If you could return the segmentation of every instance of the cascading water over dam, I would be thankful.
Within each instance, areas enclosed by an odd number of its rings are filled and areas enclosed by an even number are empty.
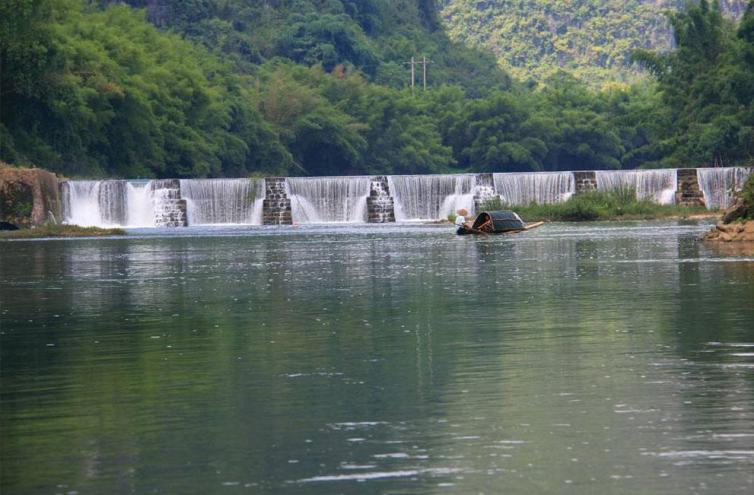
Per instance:
[[[362,223],[367,221],[367,198],[370,192],[371,181],[369,177],[312,177],[310,178],[286,178],[287,193],[291,201],[292,217],[296,223]]]
[[[634,189],[638,200],[650,200],[660,204],[671,204],[675,202],[675,193],[677,189],[677,169],[648,169],[644,170],[596,171],[597,190],[602,191],[623,190]]]
[[[733,167],[719,168],[697,168],[697,174],[698,182],[704,196],[706,207],[709,209],[724,209],[728,207],[732,204],[735,192],[740,191],[753,169]]]
[[[487,201],[498,197],[506,204],[515,205],[555,203],[565,201],[573,195],[591,191],[632,190],[637,198],[664,204],[675,203],[694,206],[704,202],[709,209],[727,208],[753,170],[747,168],[718,168],[605,171],[551,172],[384,176],[244,179],[184,179],[70,181],[62,183],[63,222],[85,226],[146,228],[197,225],[236,225],[338,223],[381,223],[397,221],[428,221],[444,219],[462,207],[472,213]]]
[[[575,180],[572,172],[538,172],[534,173],[497,173],[493,174],[495,190],[505,204],[516,205],[524,205],[532,203],[545,204],[563,202],[570,198],[575,193]]]
[[[64,219],[66,223],[85,226],[111,227],[115,226],[138,227],[155,227],[155,201],[150,183],[145,181],[105,180],[107,181],[71,181],[64,183],[63,205],[64,211]]]
[[[265,184],[263,179],[186,179],[180,181],[181,196],[187,200],[188,225],[232,224],[243,224],[260,225],[262,221],[262,205],[265,195]]]
[[[474,212],[474,194],[477,180],[475,175],[413,175],[411,176],[388,176],[389,188],[395,200],[395,217],[397,221],[435,220],[443,219],[460,208],[464,208],[470,212]]]
[[[120,226],[136,228],[207,224],[261,224],[262,204],[264,197],[264,181],[245,179],[207,179],[169,180],[140,181],[110,180],[98,181],[70,181],[63,184],[64,221],[70,224],[104,227]]]

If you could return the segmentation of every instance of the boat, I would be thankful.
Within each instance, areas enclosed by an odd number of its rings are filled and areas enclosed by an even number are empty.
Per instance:
[[[541,226],[544,222],[525,223],[517,213],[507,210],[501,210],[497,211],[484,211],[479,214],[471,227],[464,225],[459,227],[456,233],[459,235],[482,234],[508,234],[526,231]]]

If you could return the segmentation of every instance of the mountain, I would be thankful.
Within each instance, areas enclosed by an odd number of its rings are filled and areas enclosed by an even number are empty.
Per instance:
[[[640,70],[631,62],[631,53],[637,49],[669,50],[672,46],[673,38],[667,15],[683,8],[686,2],[682,0],[441,0],[438,5],[444,22],[452,39],[474,46],[490,50],[496,54],[501,66],[519,78],[542,81],[558,70],[565,69],[595,87],[606,81],[632,81],[637,79]],[[722,0],[719,7],[728,18],[739,19],[745,11],[748,0]]]
[[[675,50],[663,53],[637,52],[637,60],[652,73],[658,84],[609,85],[598,91],[564,71],[554,72],[543,85],[518,83],[497,65],[494,55],[451,39],[437,13],[452,11],[452,3],[427,0],[5,0],[0,3],[0,159],[11,164],[35,164],[72,177],[241,177],[253,175],[354,175],[565,170],[753,163],[754,139],[754,0],[736,27],[705,0],[672,16]],[[505,5],[521,14],[520,26],[542,25],[555,45],[541,51],[521,30],[522,62],[545,75],[569,61],[567,48],[579,53],[569,34],[610,20],[623,6],[580,1],[562,11],[543,5],[541,18],[523,2]],[[410,58],[429,61],[426,89],[409,89]],[[618,28],[580,50],[587,54],[608,52],[623,30]],[[626,46],[646,38],[657,45],[638,23],[640,15],[620,21],[638,26]],[[502,2],[479,0],[463,12],[503,6]],[[616,55],[607,57],[593,70],[617,70]],[[554,65],[535,63],[541,53],[555,59]],[[425,66],[415,66],[421,83]]]

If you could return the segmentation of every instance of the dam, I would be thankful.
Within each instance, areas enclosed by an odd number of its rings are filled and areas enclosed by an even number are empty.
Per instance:
[[[648,169],[644,170],[414,175],[322,177],[270,177],[261,179],[185,179],[66,181],[61,186],[64,222],[83,226],[144,228],[207,225],[271,225],[294,224],[423,222],[443,219],[461,207],[475,213],[487,200],[496,199],[511,206],[535,203],[541,204],[563,202],[575,195],[590,191],[630,190],[641,200],[650,200],[660,204],[704,205],[709,209],[722,209],[730,206],[734,195],[752,172],[750,168],[728,167],[723,168]]]

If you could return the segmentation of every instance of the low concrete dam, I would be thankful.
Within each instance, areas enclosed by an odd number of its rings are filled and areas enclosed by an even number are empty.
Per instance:
[[[574,195],[593,190],[606,191],[617,189],[633,189],[638,199],[647,199],[662,204],[703,204],[709,209],[721,209],[730,205],[735,191],[740,189],[753,170],[745,167],[716,168],[514,173],[291,178],[273,177],[262,179],[200,179],[69,181],[62,183],[64,222],[83,226],[170,227],[197,225],[250,225],[330,223],[375,223],[441,220],[461,207],[474,212],[486,201],[496,198],[509,205],[562,202]]]

